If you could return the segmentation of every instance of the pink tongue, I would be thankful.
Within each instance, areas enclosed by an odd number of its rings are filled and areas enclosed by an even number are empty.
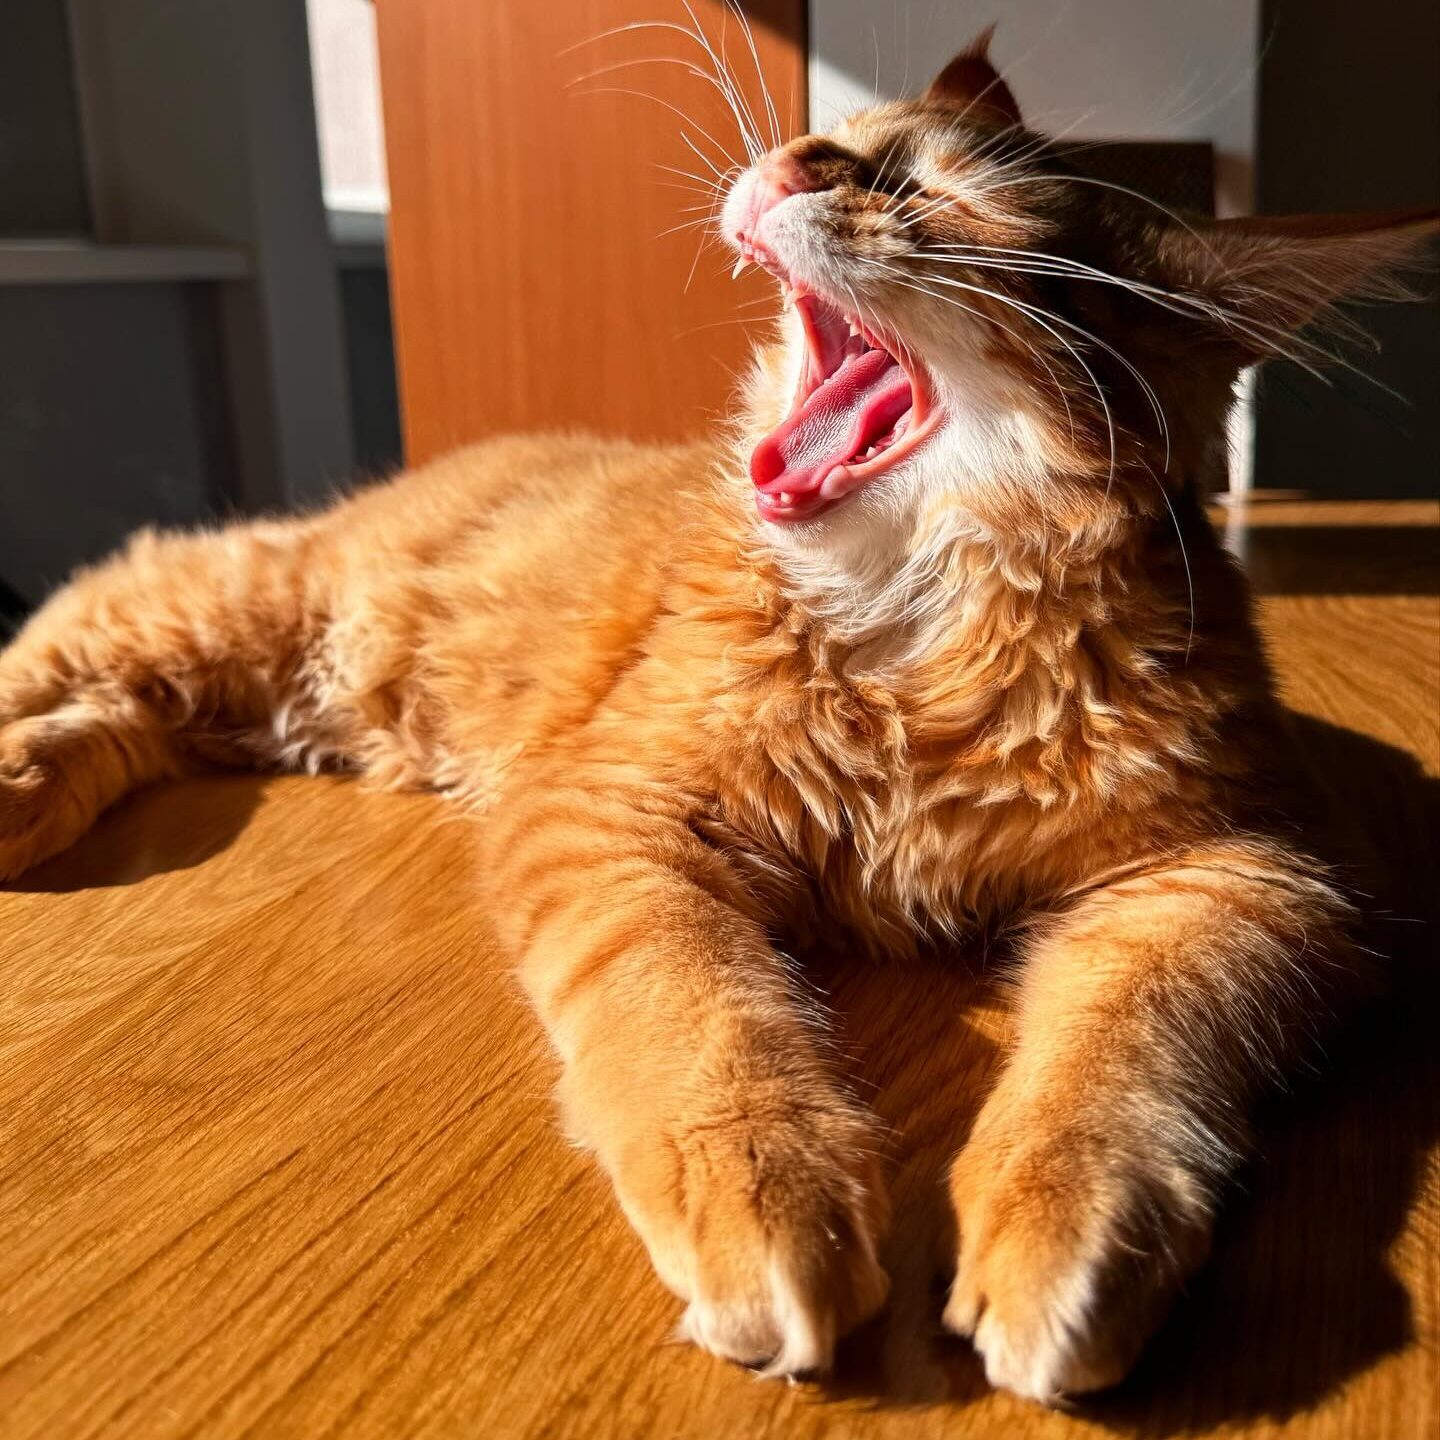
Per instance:
[[[848,358],[783,424],[756,447],[749,468],[754,486],[802,494],[818,489],[830,469],[855,457],[889,432],[912,404],[911,386],[905,372],[885,350],[869,349]]]

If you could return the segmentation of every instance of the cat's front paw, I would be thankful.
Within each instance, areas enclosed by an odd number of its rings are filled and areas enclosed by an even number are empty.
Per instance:
[[[58,768],[46,757],[43,720],[22,720],[0,728],[0,882],[15,878],[66,843],[67,799]]]
[[[623,1206],[646,1243],[660,1278],[687,1303],[679,1334],[713,1354],[782,1376],[827,1371],[837,1339],[881,1309],[889,1284],[876,1254],[889,1214],[879,1162],[877,1126],[859,1108],[837,1099],[834,1104],[808,1108],[778,1101],[690,1119],[668,1126],[660,1144],[630,1150],[616,1171]]]
[[[955,1163],[950,1184],[961,1236],[958,1268],[944,1316],[948,1329],[971,1338],[992,1385],[1047,1404],[1114,1385],[1128,1374],[1146,1341],[1169,1309],[1183,1279],[1203,1260],[1209,1241],[1209,1208],[1204,1193],[1178,1168],[1140,1160],[1102,1138],[1066,1130],[1047,1134],[1042,1123],[1015,1116],[1002,1133],[977,1134]]]

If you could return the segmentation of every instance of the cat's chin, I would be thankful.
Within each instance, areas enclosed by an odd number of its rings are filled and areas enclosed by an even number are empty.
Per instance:
[[[882,333],[806,286],[786,283],[785,288],[805,339],[805,355],[789,411],[776,427],[755,445],[749,467],[758,515],[770,525],[810,529],[865,488],[888,477],[929,439],[941,422],[928,374],[897,338]]]
[[[782,558],[793,582],[808,590],[813,584],[826,591],[837,587],[854,595],[856,584],[867,592],[895,572],[914,545],[923,499],[924,476],[908,465],[889,481],[863,486],[847,496],[817,510],[809,520],[768,523],[757,505],[757,530],[773,552]]]

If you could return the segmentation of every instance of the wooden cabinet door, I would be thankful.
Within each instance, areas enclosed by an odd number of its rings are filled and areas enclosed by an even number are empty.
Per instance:
[[[773,313],[773,287],[753,271],[733,282],[725,254],[687,221],[702,220],[711,193],[674,170],[715,178],[682,138],[683,132],[719,172],[745,157],[729,107],[703,73],[715,73],[701,45],[673,28],[627,28],[652,19],[674,27],[692,23],[678,0],[379,0],[379,35],[391,197],[391,277],[407,456],[413,464],[474,438],[510,431],[581,426],[645,439],[696,434],[724,409],[749,347],[746,319]],[[805,0],[755,0],[744,5],[783,136],[796,134],[805,114]],[[747,38],[723,0],[691,0],[696,18],[748,100],[765,145],[772,135]]]

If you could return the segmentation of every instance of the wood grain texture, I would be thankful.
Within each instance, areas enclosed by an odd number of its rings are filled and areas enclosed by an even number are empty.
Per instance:
[[[1399,900],[1378,941],[1403,960],[1400,997],[1333,1054],[1333,1072],[1278,1110],[1222,1225],[1216,1255],[1138,1373],[1122,1390],[1063,1415],[988,1392],[969,1348],[937,1327],[950,1243],[941,1180],[955,1134],[975,1109],[1006,1038],[1006,1009],[984,968],[846,969],[824,976],[859,1076],[894,1132],[894,1303],[843,1347],[838,1380],[826,1389],[769,1384],[668,1340],[680,1308],[659,1286],[597,1172],[556,1130],[549,1093],[556,1069],[472,898],[465,827],[432,797],[364,795],[339,780],[211,778],[136,794],[74,850],[0,893],[0,1433],[5,1440],[170,1437],[831,1437],[1265,1436],[1431,1440],[1440,1424],[1440,1058],[1434,1044],[1434,942]],[[1307,506],[1258,506],[1231,519],[1261,588],[1264,626],[1302,736],[1361,822],[1377,821],[1396,859],[1391,879],[1433,889],[1433,852],[1425,850],[1440,770],[1440,511],[1434,506]]]
[[[638,10],[626,0],[482,0],[402,0],[377,7],[391,200],[391,268],[407,457],[412,465],[473,439],[507,431],[579,426],[635,438],[685,438],[723,408],[750,348],[739,318],[774,313],[774,289],[757,272],[732,283],[726,257],[694,228],[673,228],[702,217],[709,196],[674,169],[711,179],[744,153],[728,109],[714,87],[684,67],[710,65],[698,45],[672,29],[610,30],[644,20],[689,24],[678,2]],[[759,59],[787,136],[806,115],[804,0],[746,0]],[[729,64],[771,144],[754,65],[741,32],[721,0],[694,0],[695,17]],[[710,169],[680,136],[708,154]]]

